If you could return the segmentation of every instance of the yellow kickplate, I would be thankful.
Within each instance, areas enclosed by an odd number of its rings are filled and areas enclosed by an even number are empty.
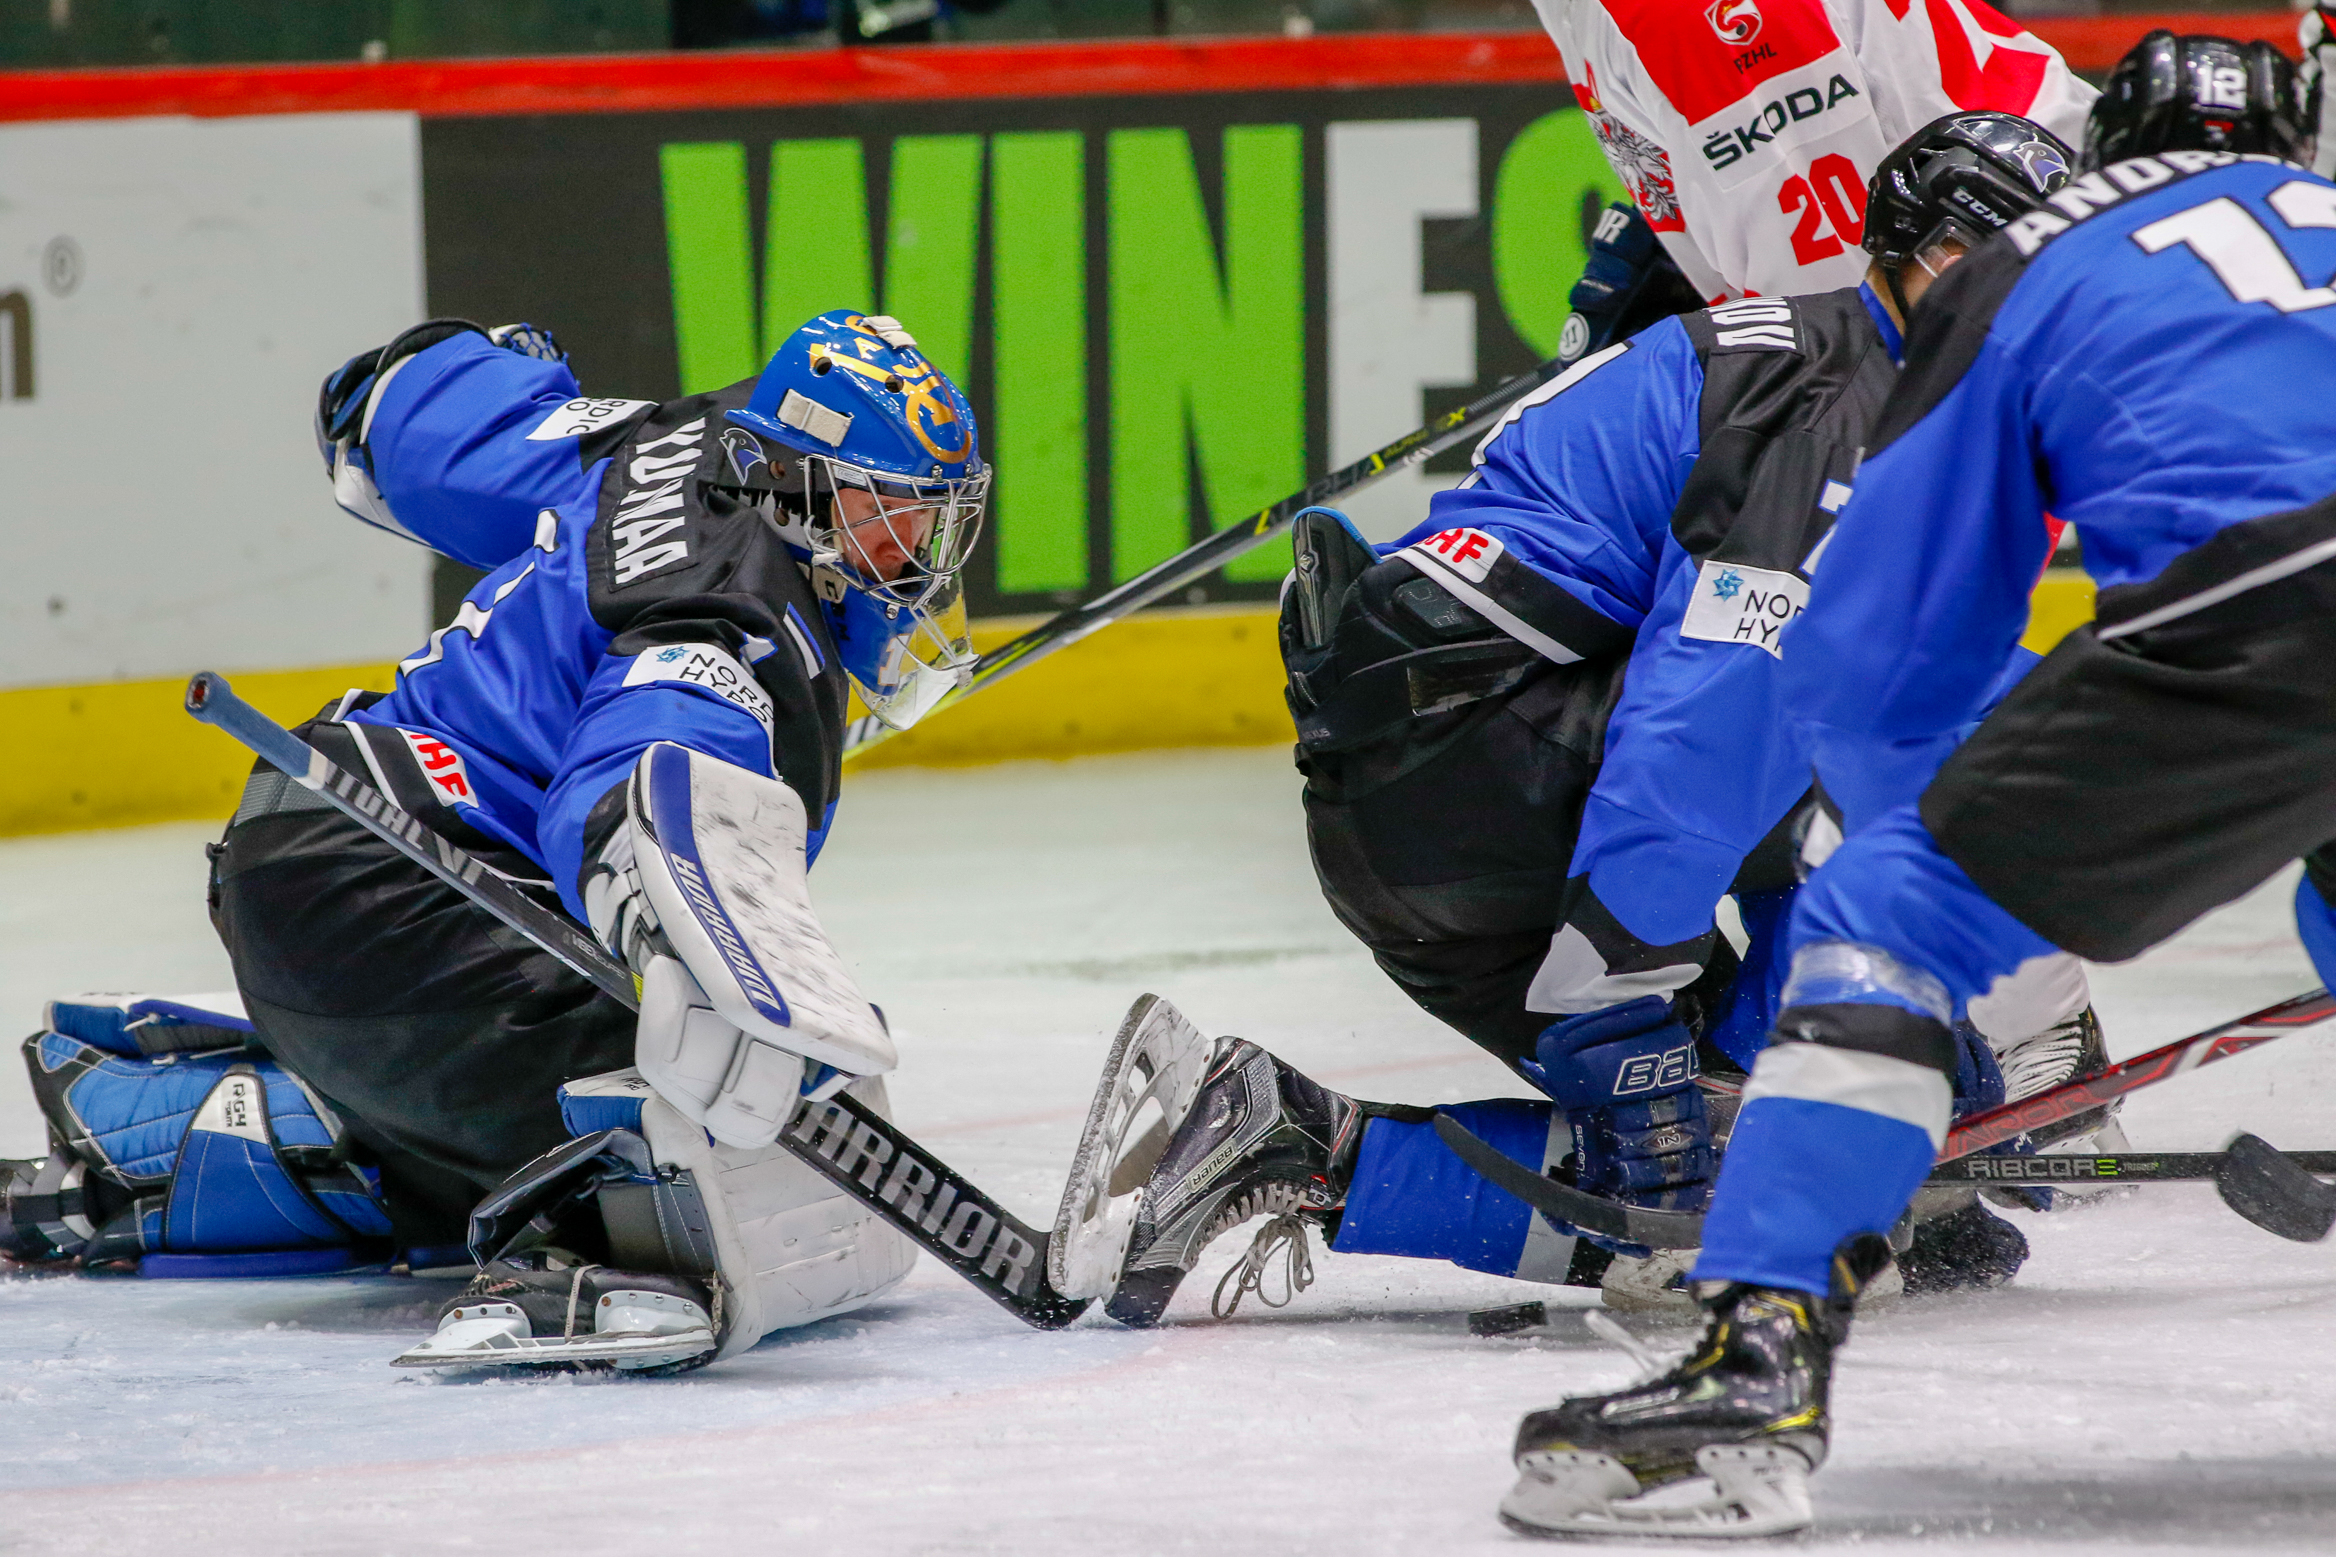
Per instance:
[[[1296,734],[1282,694],[1284,683],[1273,608],[1245,605],[1154,610],[1111,626],[943,711],[852,761],[851,768],[909,765],[951,765],[1164,747],[1293,743]],[[974,623],[974,646],[985,653],[1045,620],[1031,617]]]
[[[19,756],[0,794],[0,835],[52,832],[183,819],[224,818],[231,814],[253,760],[249,752],[222,732],[200,724],[182,710],[186,677],[159,680],[0,691],[0,726],[8,730]],[[391,666],[365,665],[283,672],[229,673],[236,692],[261,710],[287,724],[303,720],[353,686],[385,689],[391,685]]]
[[[1271,608],[1243,605],[1154,610],[1105,629],[894,738],[850,764],[854,769],[906,765],[953,765],[1164,747],[1277,744],[1293,741]],[[0,727],[9,731],[17,758],[0,793],[0,836],[184,819],[221,819],[230,814],[250,766],[250,756],[225,734],[199,724],[182,712],[184,677],[161,680],[0,691]],[[365,665],[295,671],[229,673],[237,692],[287,725],[305,718],[352,686],[387,690],[391,666]],[[2042,653],[2093,613],[2093,585],[2080,571],[2052,570],[2037,587],[2025,645]],[[976,648],[993,649],[1042,620],[1037,617],[976,623]]]

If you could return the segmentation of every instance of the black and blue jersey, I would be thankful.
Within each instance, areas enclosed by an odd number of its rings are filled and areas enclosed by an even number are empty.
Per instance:
[[[542,868],[576,916],[588,817],[652,741],[669,740],[788,782],[816,822],[809,848],[816,855],[837,796],[847,685],[810,576],[777,529],[776,493],[800,487],[791,454],[723,418],[746,403],[755,381],[666,403],[584,398],[566,365],[521,356],[467,330],[395,363],[376,392],[362,431],[382,523],[452,558],[489,570],[448,625],[399,666],[395,691],[342,715],[381,787],[453,837],[504,846]]]

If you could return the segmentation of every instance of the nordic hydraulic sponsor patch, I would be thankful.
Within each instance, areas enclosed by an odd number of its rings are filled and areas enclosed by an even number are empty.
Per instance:
[[[1796,574],[1716,561],[1706,561],[1698,573],[1693,596],[1679,628],[1682,637],[1753,646],[1781,658],[1781,632],[1806,606],[1810,585]]]
[[[698,687],[751,714],[768,732],[774,725],[773,701],[744,665],[720,645],[709,643],[682,643],[652,647],[635,656],[621,685],[631,687],[663,682],[675,682]]]

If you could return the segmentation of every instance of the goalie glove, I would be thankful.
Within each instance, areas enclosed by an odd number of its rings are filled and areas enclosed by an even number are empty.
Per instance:
[[[803,1089],[806,1059],[850,1076],[881,1075],[897,1063],[891,1040],[829,942],[810,904],[806,879],[806,816],[800,799],[786,783],[662,741],[642,754],[624,788],[624,815],[587,867],[582,893],[594,933],[635,971],[640,990],[635,1063],[659,1095],[726,1145],[755,1149],[772,1143]]]

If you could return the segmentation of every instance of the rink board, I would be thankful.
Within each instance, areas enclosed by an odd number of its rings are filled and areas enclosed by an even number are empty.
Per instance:
[[[823,306],[878,306],[903,316],[969,391],[1000,472],[993,521],[966,581],[976,619],[1032,618],[1091,595],[1532,363],[1553,346],[1590,218],[1617,190],[1545,38],[1506,33],[195,70],[28,73],[13,77],[0,132],[0,515],[16,565],[0,573],[0,716],[38,756],[0,796],[0,834],[220,813],[243,764],[177,727],[175,685],[197,667],[280,677],[288,717],[413,650],[460,581],[411,547],[342,518],[321,483],[308,424],[320,372],[422,315],[532,319],[558,328],[589,392],[660,398],[747,374],[792,322]],[[888,748],[882,761],[950,761],[1288,737],[1265,627],[1120,627]],[[1377,539],[1399,535],[1467,465],[1465,448],[1356,497],[1355,517]],[[1287,564],[1284,542],[1187,591],[1182,606],[1264,607]]]

